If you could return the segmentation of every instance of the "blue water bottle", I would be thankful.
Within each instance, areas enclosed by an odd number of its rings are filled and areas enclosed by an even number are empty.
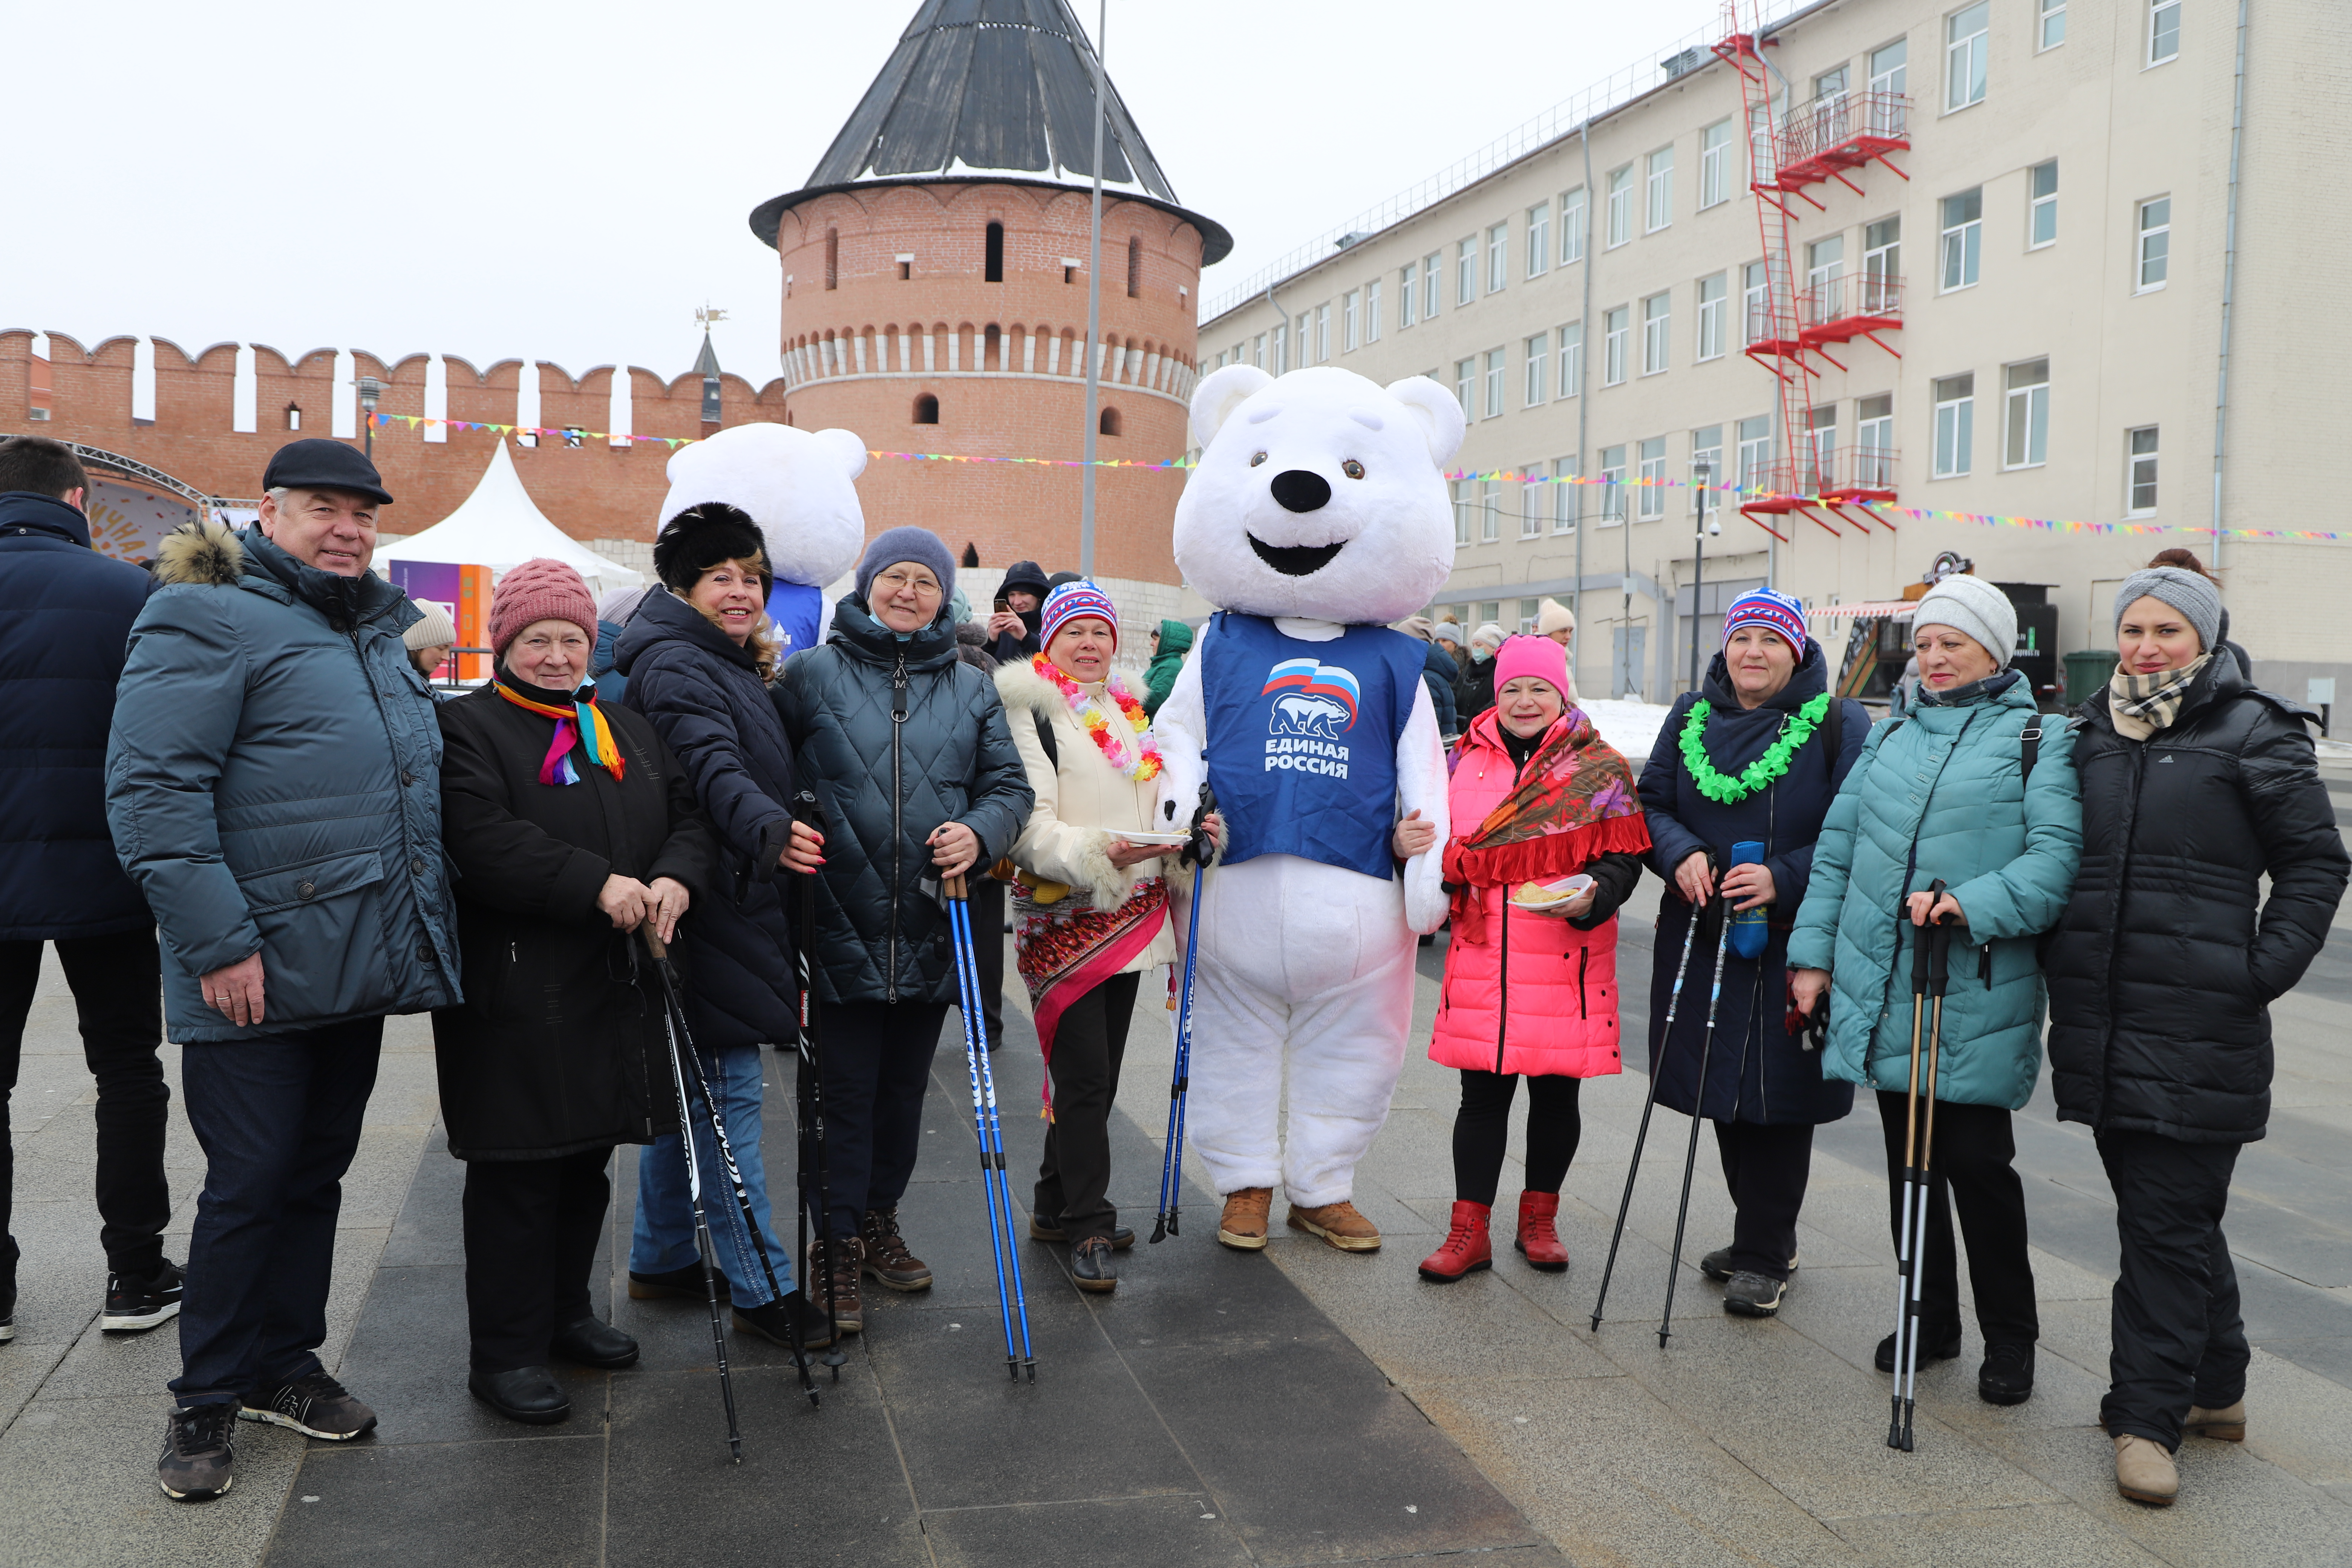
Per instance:
[[[1728,944],[1731,951],[1742,958],[1752,961],[1761,957],[1769,943],[1769,904],[1746,910],[1730,912]],[[1731,847],[1730,865],[1735,866],[1762,863],[1765,846],[1759,841],[1739,841]]]

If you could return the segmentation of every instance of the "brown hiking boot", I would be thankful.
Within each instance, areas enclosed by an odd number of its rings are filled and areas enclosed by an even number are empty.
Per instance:
[[[934,1276],[927,1265],[914,1257],[899,1233],[896,1206],[889,1209],[866,1211],[861,1217],[862,1273],[890,1289],[902,1291],[925,1290],[931,1287]]]
[[[1306,1209],[1293,1204],[1287,1212],[1286,1225],[1319,1237],[1334,1248],[1348,1251],[1367,1252],[1379,1250],[1381,1243],[1381,1232],[1347,1200]]]
[[[811,1301],[823,1310],[830,1275],[830,1288],[834,1295],[833,1312],[836,1331],[845,1334],[863,1331],[863,1312],[859,1293],[863,1248],[857,1238],[836,1238],[812,1242],[804,1287]]]
[[[2244,1399],[2241,1399],[2229,1406],[2210,1409],[2193,1405],[2183,1422],[2184,1436],[2196,1436],[2221,1441],[2243,1442],[2246,1433],[2246,1410]]]
[[[1217,1235],[1218,1241],[1228,1247],[1243,1250],[1261,1250],[1266,1246],[1272,1193],[1269,1187],[1242,1188],[1226,1195]]]
[[[2165,1507],[2174,1503],[2179,1490],[2179,1479],[2174,1458],[2160,1444],[2135,1435],[2126,1434],[2115,1436],[2116,1489],[2126,1499],[2151,1506]]]

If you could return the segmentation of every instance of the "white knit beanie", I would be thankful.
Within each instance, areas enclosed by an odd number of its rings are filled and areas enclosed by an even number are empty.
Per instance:
[[[1573,632],[1576,626],[1575,616],[1571,610],[1552,598],[1547,597],[1540,602],[1536,621],[1536,635],[1547,637],[1555,632],[1564,630]]]
[[[1918,601],[1912,621],[1914,630],[1932,624],[1948,626],[1977,641],[1995,659],[1997,670],[2008,668],[2014,655],[2018,636],[2016,610],[2005,594],[1989,582],[1970,574],[1958,574],[1943,578]]]
[[[404,632],[404,646],[411,651],[454,646],[457,641],[456,629],[448,615],[436,604],[416,602],[423,617]]]

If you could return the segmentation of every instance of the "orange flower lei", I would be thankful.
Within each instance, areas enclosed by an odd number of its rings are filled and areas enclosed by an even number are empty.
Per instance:
[[[1163,760],[1149,731],[1149,720],[1140,703],[1113,671],[1106,684],[1106,692],[1132,732],[1136,743],[1131,750],[1122,738],[1116,737],[1099,705],[1091,701],[1082,686],[1041,652],[1032,657],[1033,668],[1060,691],[1078,725],[1088,734],[1108,761],[1124,775],[1140,782],[1154,780],[1162,770]]]

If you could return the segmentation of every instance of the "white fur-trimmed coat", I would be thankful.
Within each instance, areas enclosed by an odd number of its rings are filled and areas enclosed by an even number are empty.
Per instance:
[[[997,667],[994,678],[1036,802],[1009,857],[1031,879],[1060,882],[1091,893],[1097,909],[1115,909],[1131,897],[1137,885],[1157,875],[1173,875],[1172,857],[1121,869],[1111,863],[1108,850],[1121,831],[1149,830],[1159,795],[1158,783],[1130,780],[1113,766],[1076,720],[1061,691],[1022,659]],[[1177,945],[1171,924],[1165,924],[1148,947],[1124,968],[1128,973],[1176,960]],[[1034,719],[1041,716],[1053,727],[1057,762],[1048,762]],[[1123,675],[1112,679],[1131,690]]]

